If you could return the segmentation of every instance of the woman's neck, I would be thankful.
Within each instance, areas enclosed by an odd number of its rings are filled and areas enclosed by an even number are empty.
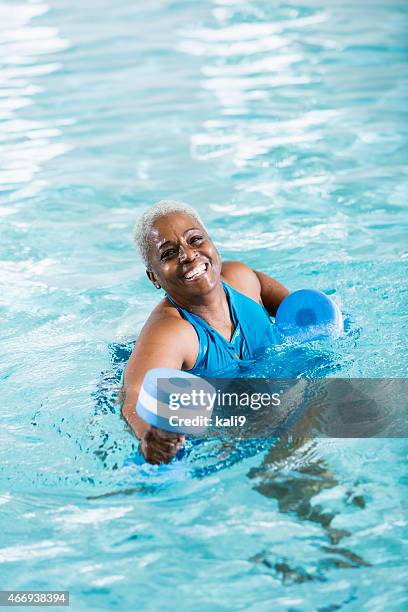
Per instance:
[[[224,330],[231,328],[231,335],[233,330],[232,314],[230,310],[226,293],[220,281],[213,290],[203,296],[198,296],[199,302],[190,301],[187,303],[180,300],[175,300],[178,304],[190,312],[201,317],[211,326],[216,329],[220,328]]]

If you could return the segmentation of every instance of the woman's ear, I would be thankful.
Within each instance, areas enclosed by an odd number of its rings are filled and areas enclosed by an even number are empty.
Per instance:
[[[162,288],[161,287],[156,278],[154,274],[151,270],[146,269],[146,273],[149,279],[152,283],[158,289]]]

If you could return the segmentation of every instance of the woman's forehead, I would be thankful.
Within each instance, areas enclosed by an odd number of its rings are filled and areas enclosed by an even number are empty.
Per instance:
[[[154,222],[149,233],[149,238],[152,238],[154,242],[160,241],[163,239],[172,239],[182,235],[190,230],[197,229],[203,229],[200,223],[193,217],[187,213],[169,213],[158,218]]]

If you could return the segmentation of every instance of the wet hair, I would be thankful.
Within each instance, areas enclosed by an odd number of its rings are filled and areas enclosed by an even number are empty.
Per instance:
[[[170,200],[161,200],[155,204],[142,214],[136,223],[134,230],[134,240],[136,247],[148,270],[151,270],[151,265],[149,259],[149,235],[155,221],[162,216],[173,213],[183,213],[187,214],[193,218],[203,227],[205,227],[199,215],[195,209],[189,205],[181,202]]]

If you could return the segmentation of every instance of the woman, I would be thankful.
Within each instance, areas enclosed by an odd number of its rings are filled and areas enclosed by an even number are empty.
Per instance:
[[[154,428],[139,418],[135,410],[138,394],[146,373],[150,368],[169,367],[209,376],[234,371],[241,363],[253,358],[272,341],[272,325],[269,315],[275,315],[278,306],[288,293],[287,289],[274,279],[238,261],[223,262],[196,211],[190,206],[172,201],[160,201],[142,216],[135,229],[135,242],[146,265],[147,276],[155,288],[166,290],[166,295],[153,310],[143,328],[127,365],[124,378],[122,415],[141,441],[141,451],[148,461],[155,464],[170,461],[177,452],[184,440],[183,436]]]

